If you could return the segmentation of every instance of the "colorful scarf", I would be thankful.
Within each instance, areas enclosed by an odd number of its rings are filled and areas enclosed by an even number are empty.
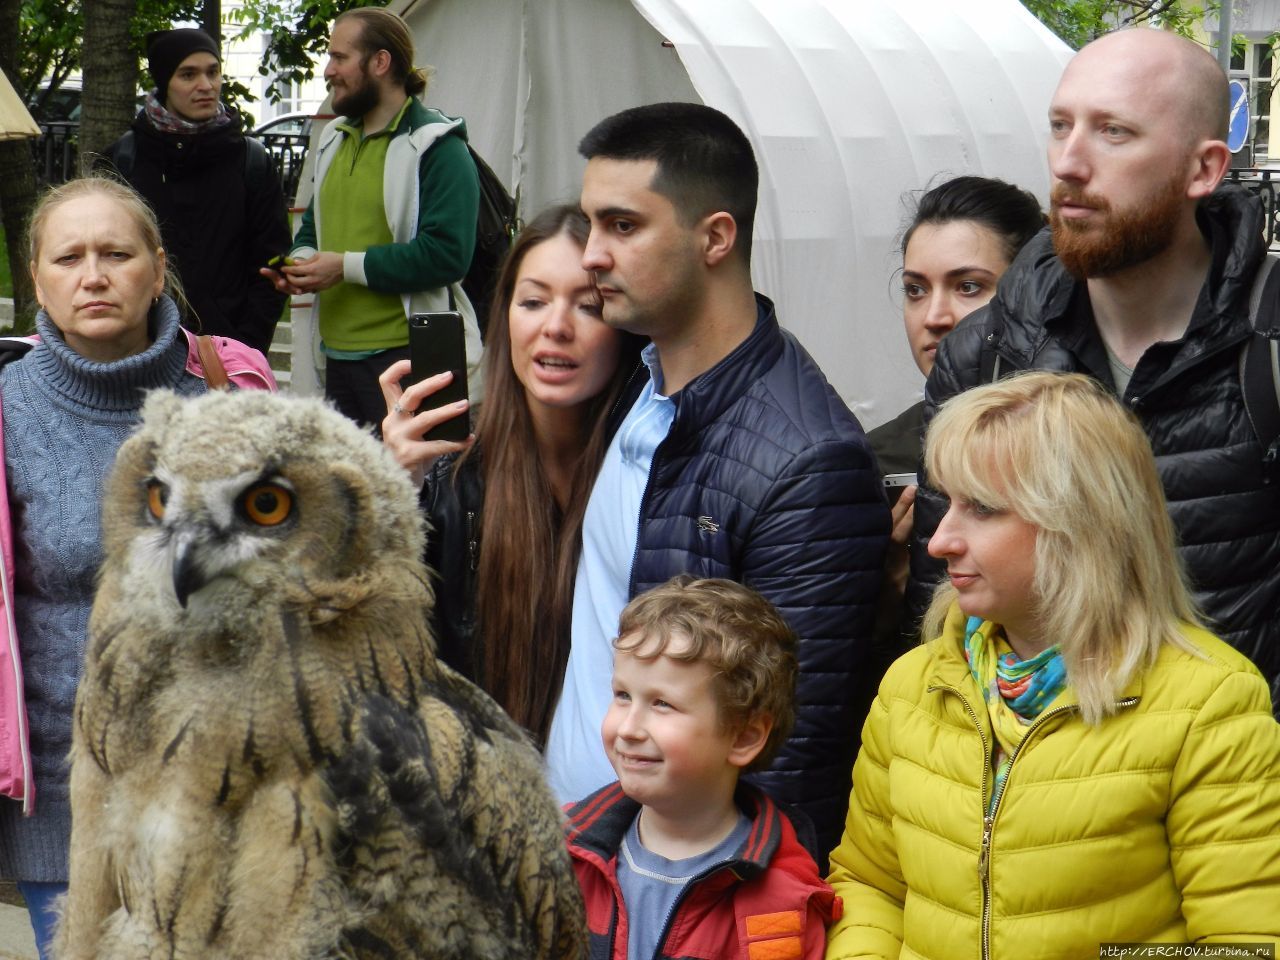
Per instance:
[[[995,780],[988,804],[988,814],[992,813],[1003,790],[1012,757],[1032,723],[1066,686],[1066,675],[1058,645],[1051,646],[1029,660],[1021,661],[1009,645],[1000,626],[971,616],[966,623],[965,652],[971,673],[982,691],[997,743],[993,756]]]
[[[232,121],[223,103],[219,100],[217,114],[207,120],[195,122],[189,121],[169,111],[159,100],[158,91],[153,89],[146,95],[144,109],[147,117],[154,128],[161,132],[177,134],[197,134],[224,126]]]

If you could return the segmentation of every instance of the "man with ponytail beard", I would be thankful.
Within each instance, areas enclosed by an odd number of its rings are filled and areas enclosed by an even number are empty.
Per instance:
[[[428,71],[414,66],[413,38],[402,18],[381,8],[356,8],[335,20],[324,74],[338,118],[322,131],[314,168],[313,195],[287,260],[264,270],[280,290],[294,294],[316,294],[313,308],[327,361],[326,396],[346,417],[376,427],[387,412],[377,376],[395,361],[408,358],[408,315],[457,309],[465,319],[468,372],[474,401],[480,387],[474,375],[482,348],[474,311],[460,285],[473,257],[479,198],[477,170],[467,148],[465,122],[424,106],[419,98],[427,88]]]

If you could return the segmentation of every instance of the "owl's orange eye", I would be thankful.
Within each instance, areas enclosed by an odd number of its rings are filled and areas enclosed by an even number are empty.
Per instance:
[[[262,483],[252,487],[242,495],[241,505],[245,515],[253,523],[263,526],[276,526],[284,522],[290,516],[293,506],[293,494],[283,486],[273,483]]]
[[[159,481],[152,478],[147,484],[147,498],[149,511],[154,518],[158,520],[163,518],[169,494],[167,486]]]

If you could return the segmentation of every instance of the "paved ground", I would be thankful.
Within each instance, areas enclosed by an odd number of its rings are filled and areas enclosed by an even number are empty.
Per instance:
[[[0,960],[39,960],[26,909],[5,904],[0,906]]]

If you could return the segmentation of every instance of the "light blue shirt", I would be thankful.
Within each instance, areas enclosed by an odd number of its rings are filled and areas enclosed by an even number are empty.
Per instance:
[[[583,542],[576,575],[572,619],[572,641],[561,695],[550,728],[545,754],[549,782],[561,803],[575,802],[617,778],[603,750],[600,727],[612,698],[613,648],[619,616],[629,599],[630,576],[636,548],[641,507],[655,452],[668,433],[675,415],[675,404],[660,393],[661,373],[655,348],[650,344],[642,354],[651,376],[612,440],[591,493],[583,522]]]

